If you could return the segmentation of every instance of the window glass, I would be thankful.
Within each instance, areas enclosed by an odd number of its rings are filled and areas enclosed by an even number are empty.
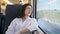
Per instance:
[[[48,34],[60,34],[60,0],[37,0],[37,11],[36,16],[38,20],[39,26]]]

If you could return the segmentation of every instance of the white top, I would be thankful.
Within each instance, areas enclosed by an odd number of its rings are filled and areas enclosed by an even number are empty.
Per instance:
[[[8,28],[8,31],[7,29],[6,34],[15,34],[15,33],[23,28],[26,28],[30,30],[31,31],[37,30],[38,26],[36,19],[28,17],[23,23],[21,18],[16,18],[13,20]]]

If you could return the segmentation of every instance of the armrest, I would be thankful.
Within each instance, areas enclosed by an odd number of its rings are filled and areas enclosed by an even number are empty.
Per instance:
[[[33,31],[32,30],[32,34],[34,34],[37,30]]]
[[[39,26],[38,26],[43,33],[46,34],[46,32],[44,32],[44,30]]]
[[[32,30],[32,34],[36,34],[37,32],[37,30],[33,31]],[[38,26],[43,33],[46,34],[40,26]]]

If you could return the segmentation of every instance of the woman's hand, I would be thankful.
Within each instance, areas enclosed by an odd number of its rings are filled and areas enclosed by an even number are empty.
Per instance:
[[[24,28],[22,29],[15,33],[15,34],[19,34],[24,33],[30,31],[26,28]]]
[[[21,34],[21,31],[19,31],[14,34]]]

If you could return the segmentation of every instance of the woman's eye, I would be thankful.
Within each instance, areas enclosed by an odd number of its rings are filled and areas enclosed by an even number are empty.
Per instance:
[[[34,10],[31,8],[26,8],[29,9],[30,11]]]

